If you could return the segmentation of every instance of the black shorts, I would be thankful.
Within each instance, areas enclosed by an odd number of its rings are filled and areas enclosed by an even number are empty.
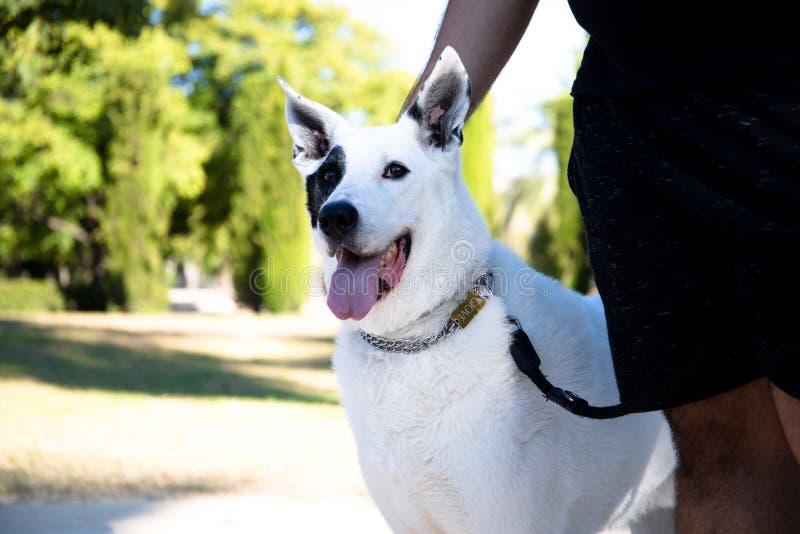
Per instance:
[[[576,96],[574,103],[575,137],[569,169],[570,183],[580,203],[596,283],[605,305],[611,346],[622,402],[636,411],[668,408],[713,396],[764,376],[790,395],[800,398],[800,227],[800,74],[623,97]]]

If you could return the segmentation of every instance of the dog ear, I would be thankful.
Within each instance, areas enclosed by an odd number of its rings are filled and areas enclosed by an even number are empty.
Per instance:
[[[425,145],[444,150],[460,145],[463,141],[462,129],[470,106],[471,88],[467,72],[455,50],[449,46],[444,49],[433,70],[421,88],[416,100],[406,114],[420,126],[420,141]]]
[[[286,96],[285,115],[289,131],[294,143],[293,152],[293,162],[295,166],[304,176],[312,173],[317,165],[332,147],[332,140],[336,131],[347,126],[346,121],[339,115],[325,106],[302,96],[298,93],[282,78],[277,78]]]

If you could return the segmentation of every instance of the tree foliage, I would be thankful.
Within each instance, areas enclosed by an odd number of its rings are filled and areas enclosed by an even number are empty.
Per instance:
[[[340,9],[304,0],[235,0],[199,3],[194,0],[79,0],[18,0],[0,4],[0,271],[9,276],[24,274],[56,279],[74,307],[101,309],[112,307],[135,310],[164,308],[166,295],[165,258],[194,258],[212,270],[232,265],[239,299],[256,309],[295,309],[303,299],[309,240],[302,183],[290,163],[291,143],[283,121],[283,96],[274,76],[283,75],[310,97],[369,122],[388,122],[411,82],[407,75],[381,67],[388,48],[378,35]],[[276,281],[271,291],[253,291],[250,278],[259,269]]]
[[[281,311],[298,307],[305,298],[303,271],[308,264],[307,257],[310,243],[306,213],[303,206],[304,191],[288,156],[292,147],[283,141],[283,92],[277,89],[273,76],[250,76],[242,85],[233,105],[232,122],[238,133],[239,158],[238,173],[239,189],[232,198],[232,247],[234,283],[241,300],[257,310],[263,304],[269,309]],[[258,280],[253,279],[253,273],[262,273]],[[274,143],[274,139],[281,139],[281,143]]]
[[[220,123],[226,126],[225,134],[209,164],[206,191],[195,208],[196,217],[206,223],[202,232],[228,244],[235,286],[240,300],[254,309],[265,308],[278,311],[296,308],[307,294],[309,234],[302,182],[291,164],[292,144],[283,119],[284,95],[276,81],[278,74],[288,79],[306,95],[340,111],[360,114],[372,123],[388,122],[411,82],[403,72],[382,70],[381,63],[387,52],[385,44],[374,31],[347,16],[343,9],[303,2],[274,2],[243,0],[225,5],[225,15],[194,20],[184,32],[194,51],[194,69],[187,78],[196,106],[214,105]],[[213,256],[207,263],[219,262]]]
[[[550,103],[547,108],[553,132],[553,149],[557,157],[558,171],[557,190],[553,203],[539,222],[531,240],[531,256],[534,266],[539,270],[561,280],[565,285],[582,292],[587,292],[591,279],[591,271],[589,263],[584,229],[577,201],[570,188],[568,180],[568,165],[574,134],[572,115],[572,97],[564,96]]]
[[[3,25],[9,29],[2,39],[2,93],[0,175],[5,186],[0,202],[8,205],[0,232],[0,262],[9,275],[22,270],[38,275],[57,272],[65,290],[80,307],[97,308],[117,306],[135,310],[164,307],[163,253],[168,234],[168,214],[177,197],[197,195],[205,178],[202,164],[209,154],[197,132],[199,114],[189,106],[180,90],[171,84],[171,76],[190,67],[186,49],[160,27],[147,25],[142,3],[80,3],[82,8],[57,2],[22,2],[3,12]],[[134,17],[126,7],[138,7],[142,16]]]
[[[493,157],[495,145],[495,135],[493,121],[493,100],[489,94],[471,116],[464,129],[464,143],[462,149],[462,167],[464,179],[478,207],[488,224],[493,234],[497,234],[500,225],[498,199],[492,184],[493,170]]]

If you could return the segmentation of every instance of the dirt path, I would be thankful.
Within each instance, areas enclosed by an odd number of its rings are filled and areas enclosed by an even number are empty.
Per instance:
[[[137,534],[169,533],[174,534],[272,534],[338,533],[347,534],[387,534],[391,532],[376,508],[368,497],[352,497],[324,500],[295,499],[269,494],[234,495],[191,497],[161,500],[132,499],[99,501],[31,502],[0,506],[0,532],[19,534]],[[616,530],[599,534],[629,534],[628,530]]]
[[[142,534],[165,533],[175,534],[260,533],[361,533],[378,534],[390,532],[377,510],[367,497],[351,497],[339,499],[312,501],[267,494],[203,496],[161,500],[131,499],[98,501],[30,502],[0,506],[0,532],[27,534]]]

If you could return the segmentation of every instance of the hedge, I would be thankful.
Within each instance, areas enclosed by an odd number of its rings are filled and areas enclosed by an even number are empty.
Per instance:
[[[0,311],[55,311],[65,309],[64,297],[53,280],[38,279],[12,279],[0,278]]]

